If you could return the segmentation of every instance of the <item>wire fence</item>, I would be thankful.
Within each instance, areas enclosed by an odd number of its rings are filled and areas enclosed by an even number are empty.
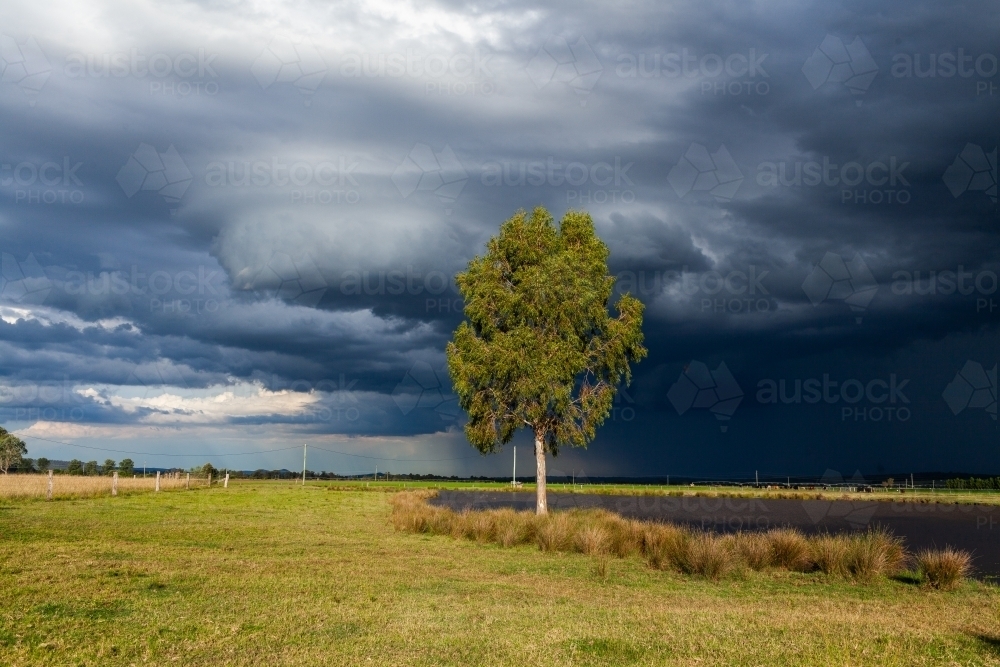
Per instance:
[[[0,475],[0,499],[45,498],[49,499],[88,498],[103,496],[130,495],[137,493],[183,490],[210,486],[213,482],[210,476],[192,476],[188,473],[158,474],[146,477],[138,476],[121,476],[116,473],[105,476],[98,476],[38,474],[14,474]]]

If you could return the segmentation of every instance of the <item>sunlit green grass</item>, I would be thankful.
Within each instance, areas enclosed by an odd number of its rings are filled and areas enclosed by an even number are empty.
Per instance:
[[[902,580],[862,586],[813,574],[763,573],[717,583],[648,569],[639,559],[612,560],[606,578],[596,576],[593,560],[578,554],[543,553],[530,546],[508,549],[448,538],[394,532],[389,523],[388,493],[373,493],[374,484],[344,492],[316,482],[302,488],[287,482],[231,482],[230,487],[74,501],[22,501],[0,505],[0,665],[110,665],[453,664],[523,665],[550,664],[743,664],[747,665],[1000,664],[1000,595],[995,587],[971,582],[950,593],[931,592]]]

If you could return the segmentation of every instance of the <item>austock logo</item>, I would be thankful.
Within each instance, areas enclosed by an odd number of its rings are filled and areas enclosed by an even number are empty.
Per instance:
[[[52,67],[34,37],[29,37],[20,44],[13,38],[7,35],[0,35],[0,82],[16,84],[28,98],[30,106],[34,106],[37,96],[47,81],[52,71]]]
[[[983,409],[993,420],[997,420],[997,363],[988,372],[980,362],[968,360],[943,391],[942,396],[952,412],[956,416],[966,409]]]
[[[841,519],[854,529],[859,530],[866,528],[870,523],[878,508],[877,501],[852,501],[804,500],[801,505],[809,518],[815,525],[825,520]],[[820,485],[842,488],[846,487],[857,489],[869,485],[860,472],[856,471],[851,479],[845,481],[839,472],[828,469],[821,478]]]
[[[427,144],[417,143],[404,160],[397,167],[390,178],[404,199],[418,191],[429,191],[434,193],[442,203],[453,204],[460,195],[468,180],[468,174],[452,149],[446,144],[438,154]]]
[[[734,197],[744,178],[742,173],[724,145],[720,145],[716,152],[710,154],[703,144],[693,143],[667,175],[667,179],[677,196],[682,198],[692,191],[700,191],[707,192],[720,201],[729,201]]]
[[[445,368],[436,370],[425,362],[419,361],[414,363],[402,380],[393,390],[391,397],[404,415],[408,415],[414,410],[420,408],[431,408],[444,421],[455,421],[459,415],[459,408],[456,396],[448,391],[448,374]]]
[[[245,269],[235,280],[246,289],[308,308],[315,308],[323,297],[329,286],[316,264],[308,254],[294,257],[284,252],[274,252],[264,267],[250,277],[246,274],[253,273]]]
[[[726,422],[731,419],[743,398],[744,393],[723,361],[715,370],[710,370],[706,364],[693,359],[683,370],[678,379],[668,391],[667,398],[680,416],[690,409],[707,409],[721,422]],[[728,425],[721,423],[719,429],[723,432],[728,431]]]
[[[162,196],[167,203],[178,203],[193,180],[192,174],[173,145],[171,143],[165,153],[159,153],[154,146],[142,142],[118,173],[116,179],[126,196],[131,199],[139,191],[155,191]]]
[[[147,55],[133,47],[129,52],[101,53],[71,53],[66,58],[63,72],[67,78],[120,78],[130,77],[142,80],[152,78],[149,88],[151,94],[173,95],[183,97],[200,94],[215,95],[219,92],[218,75],[212,65],[218,55],[201,49],[196,52],[184,52],[169,54],[161,52]]]
[[[342,58],[339,70],[340,75],[347,78],[408,78],[425,81],[425,94],[450,95],[491,95],[498,90],[490,63],[493,54],[476,49],[471,52],[451,52],[420,53],[408,48],[405,52],[384,52],[348,53]]]
[[[0,303],[6,302],[33,305],[41,305],[45,300],[53,288],[53,284],[47,276],[43,268],[35,258],[33,254],[29,254],[21,263],[11,253],[0,253]]]
[[[65,155],[61,161],[26,161],[0,164],[0,187],[12,189],[15,204],[47,204],[82,204],[85,198],[83,187],[83,183],[77,173],[84,164]]]
[[[857,314],[856,323],[861,325],[862,317],[878,290],[878,284],[860,255],[856,253],[853,259],[847,262],[839,255],[828,251],[823,259],[811,272],[802,284],[803,290],[814,307],[827,300],[844,302]]]
[[[261,52],[251,65],[251,72],[262,89],[266,90],[274,84],[291,83],[305,98],[304,103],[306,107],[310,105],[309,97],[315,94],[327,73],[327,66],[314,45],[308,40],[294,41],[287,38],[274,38]]]
[[[940,53],[895,53],[892,58],[891,75],[896,78],[941,79],[950,79],[956,76],[965,81],[975,77],[975,85],[976,97],[993,98],[997,91],[997,84],[991,80],[998,74],[998,57],[988,52],[966,54],[965,48],[958,48],[956,52],[947,51]]]
[[[549,38],[527,65],[525,70],[537,89],[543,89],[553,81],[564,82],[579,95],[589,94],[596,85],[603,72],[603,66],[585,38],[581,36],[574,44],[570,45],[564,37]],[[581,106],[585,105],[585,101],[581,101]]]
[[[886,204],[908,204],[911,200],[910,184],[904,172],[911,163],[890,155],[887,161],[879,160],[863,163],[853,160],[842,164],[832,162],[830,156],[823,156],[821,161],[817,160],[786,162],[763,161],[757,166],[756,184],[766,187],[839,187],[841,203]]]
[[[821,404],[834,405],[843,404],[840,410],[841,422],[905,422],[911,420],[912,414],[908,406],[911,402],[904,392],[910,380],[905,378],[901,379],[893,372],[885,379],[877,377],[864,381],[854,377],[836,381],[826,372],[821,377],[788,379],[776,379],[766,378],[758,381],[756,398],[759,404]]]
[[[683,47],[679,52],[626,54],[620,54],[617,59],[616,75],[621,78],[664,79],[701,79],[700,89],[702,94],[737,96],[766,95],[771,91],[767,80],[770,75],[762,65],[768,57],[768,53],[758,53],[755,48],[750,48],[746,55],[739,53],[731,53],[726,56],[716,53],[707,53],[700,56]]]
[[[878,67],[864,43],[857,37],[849,44],[845,45],[840,38],[828,34],[819,46],[803,65],[802,70],[813,89],[817,90],[826,83],[841,83],[850,90],[853,95],[861,96],[868,90],[878,72]],[[854,104],[861,107],[861,100],[857,99]]]
[[[963,150],[958,154],[952,164],[948,167],[942,179],[955,199],[966,192],[981,191],[987,195],[993,203],[997,203],[997,186],[998,180],[997,147],[988,153],[980,146],[968,142]]]

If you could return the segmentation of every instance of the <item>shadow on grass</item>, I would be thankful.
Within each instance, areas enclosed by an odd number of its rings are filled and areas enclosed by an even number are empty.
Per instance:
[[[1000,636],[980,634],[973,634],[972,637],[977,640],[985,650],[996,656],[1000,656]]]
[[[565,646],[573,657],[582,664],[635,664],[641,660],[645,652],[642,648],[618,639],[595,638],[575,639],[564,642]]]
[[[889,577],[894,581],[901,583],[916,586],[920,586],[923,582],[923,580],[919,573],[915,572],[904,571]]]

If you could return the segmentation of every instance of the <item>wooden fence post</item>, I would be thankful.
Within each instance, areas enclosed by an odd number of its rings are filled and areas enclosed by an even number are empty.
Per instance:
[[[53,494],[53,471],[50,469],[48,472],[47,500],[52,500]]]
[[[189,491],[190,487],[190,473],[187,473],[186,487]]]
[[[155,491],[158,492],[160,491],[160,473],[161,472],[157,471],[156,476],[155,487]]]
[[[226,473],[224,484],[224,488],[228,488],[229,474],[228,472]]]
[[[208,474],[208,486],[210,487],[212,483],[212,474],[210,471]]]
[[[113,474],[112,492],[112,496],[115,497],[118,495],[118,473],[116,470]]]

